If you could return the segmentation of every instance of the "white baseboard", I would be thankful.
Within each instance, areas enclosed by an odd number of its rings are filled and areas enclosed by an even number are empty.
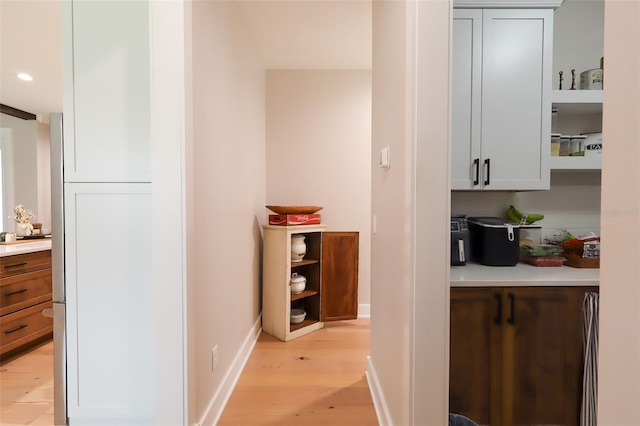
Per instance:
[[[371,394],[379,425],[382,426],[388,426],[392,425],[388,409],[371,357],[367,356],[367,370],[365,374],[368,384],[369,389]]]
[[[370,318],[370,304],[359,304],[358,307],[358,315],[357,313],[358,318]]]
[[[256,343],[262,329],[261,325],[262,317],[260,315],[245,339],[233,362],[224,377],[220,386],[211,399],[206,410],[200,420],[199,425],[208,425],[215,426],[218,422],[247,362]]]

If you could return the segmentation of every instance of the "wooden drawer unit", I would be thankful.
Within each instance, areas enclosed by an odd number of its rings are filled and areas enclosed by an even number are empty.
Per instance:
[[[0,258],[0,278],[8,277],[35,271],[46,269],[51,269],[51,251],[49,250],[35,252],[3,257]]]
[[[42,310],[52,307],[52,283],[51,250],[46,250],[9,256],[0,257],[0,358],[10,357],[31,345],[46,338],[53,330],[53,319],[42,315]]]
[[[53,332],[53,319],[45,316],[41,313],[44,309],[52,307],[52,301],[41,303],[19,311],[0,317],[0,333],[1,339],[0,350],[0,354],[4,354],[10,351],[46,335]]]
[[[18,275],[2,279],[0,286],[0,316],[2,316],[52,299],[52,280],[51,269],[44,270]]]

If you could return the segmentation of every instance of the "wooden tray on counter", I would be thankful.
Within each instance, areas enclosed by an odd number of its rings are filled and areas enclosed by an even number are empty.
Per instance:
[[[600,258],[584,258],[574,253],[565,253],[562,255],[566,258],[565,265],[577,268],[600,268]]]

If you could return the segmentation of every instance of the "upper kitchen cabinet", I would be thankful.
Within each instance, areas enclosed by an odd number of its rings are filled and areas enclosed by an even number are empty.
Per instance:
[[[148,1],[125,2],[103,1],[75,1],[63,3],[64,106],[65,166],[65,180],[69,182],[149,182],[151,177],[150,166],[150,88],[149,5]]]
[[[551,81],[553,9],[455,9],[453,22],[452,137],[452,190],[549,190],[550,180],[549,166],[551,112]]]

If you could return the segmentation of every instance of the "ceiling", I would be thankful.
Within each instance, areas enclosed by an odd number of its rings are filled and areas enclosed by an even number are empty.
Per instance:
[[[372,20],[371,0],[290,0],[278,1],[270,0],[248,1],[237,1],[266,69],[371,69]],[[0,103],[35,114],[43,121],[47,122],[50,112],[62,112],[62,76],[61,19],[60,0],[0,0]],[[33,75],[33,81],[27,82],[18,79],[17,74],[23,72]]]
[[[62,70],[60,1],[54,0],[44,1],[40,0],[0,0],[0,103],[41,116],[42,121],[48,122],[48,115],[52,112],[62,112]],[[17,79],[17,74],[22,72],[32,75],[34,81],[28,82]]]

